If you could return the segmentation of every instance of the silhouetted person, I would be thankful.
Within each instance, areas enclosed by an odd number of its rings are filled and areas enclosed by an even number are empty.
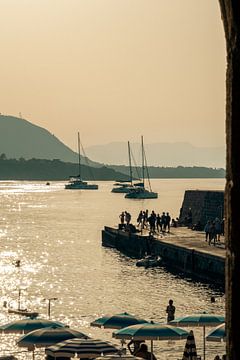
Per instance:
[[[173,304],[173,300],[170,299],[169,302],[169,304],[166,309],[167,317],[167,322],[171,322],[169,321],[174,320],[175,316],[175,306]]]
[[[157,360],[154,354],[148,351],[148,348],[146,344],[141,344],[141,345],[138,351],[134,354],[136,357],[140,357],[147,360]]]

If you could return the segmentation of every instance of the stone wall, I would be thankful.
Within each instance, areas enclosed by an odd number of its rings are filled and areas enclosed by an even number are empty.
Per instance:
[[[173,244],[165,243],[164,241],[158,240],[148,236],[142,236],[137,234],[133,234],[109,227],[105,227],[102,233],[102,245],[106,247],[111,247],[130,257],[138,259],[142,258],[147,254],[152,254],[159,255],[163,261],[163,265],[171,271],[172,269],[179,274],[186,274],[186,275],[200,280],[214,283],[224,287],[225,267],[225,258],[194,250],[190,248],[183,247]]]
[[[203,228],[208,220],[214,220],[215,218],[223,219],[224,215],[224,191],[218,191],[196,190],[187,190],[185,192],[181,210],[180,209],[179,221],[187,226],[187,220],[189,216],[189,209],[191,209],[192,221],[188,223],[196,224],[199,222]]]

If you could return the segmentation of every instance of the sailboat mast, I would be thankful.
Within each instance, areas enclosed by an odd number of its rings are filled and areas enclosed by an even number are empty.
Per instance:
[[[21,289],[19,289],[18,292],[18,310],[21,310]]]
[[[81,163],[80,148],[80,135],[78,131],[78,171],[80,179],[81,177]]]
[[[128,150],[129,164],[129,168],[130,180],[132,186],[132,171],[131,156],[130,147],[130,143],[128,140]]]
[[[144,171],[145,165],[144,160],[145,158],[144,153],[143,140],[143,136],[141,136],[141,140],[142,154],[142,177],[143,187],[145,187],[145,179],[144,181],[145,177]]]

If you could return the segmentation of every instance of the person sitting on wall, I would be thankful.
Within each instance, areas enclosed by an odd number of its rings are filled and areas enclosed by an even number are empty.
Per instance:
[[[141,231],[139,230],[135,227],[136,226],[131,223],[127,224],[125,227],[125,231],[129,232],[130,233],[136,233]]]
[[[187,223],[188,227],[191,227],[192,225],[192,211],[190,207],[189,208],[187,215]]]

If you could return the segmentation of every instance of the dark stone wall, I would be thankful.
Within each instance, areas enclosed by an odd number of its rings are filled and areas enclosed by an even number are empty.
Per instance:
[[[161,256],[163,261],[163,265],[171,271],[171,269],[180,274],[186,275],[203,281],[220,285],[223,289],[225,278],[225,259],[222,257],[200,252],[195,250],[186,248],[173,244],[171,244],[160,241],[148,236],[143,236],[126,232],[109,227],[105,227],[102,233],[102,245],[106,247],[111,247],[130,257],[138,259],[142,258],[146,254],[153,254]]]
[[[218,217],[221,221],[224,216],[224,191],[218,191],[196,190],[186,190],[184,196],[184,198],[180,212],[179,218],[180,222],[187,225],[186,220],[188,218],[189,208],[191,208],[192,218],[192,224],[197,224],[199,221],[203,228],[208,220],[213,220]]]

